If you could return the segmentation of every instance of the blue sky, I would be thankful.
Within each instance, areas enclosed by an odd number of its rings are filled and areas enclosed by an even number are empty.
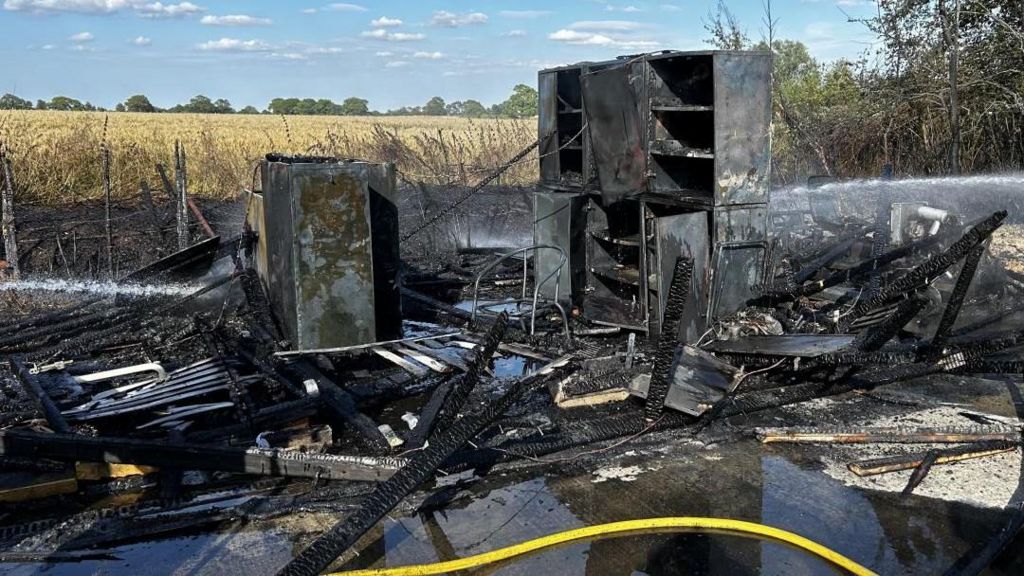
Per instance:
[[[314,0],[278,1],[32,0],[4,0],[0,16],[0,53],[3,57],[0,92],[12,92],[31,100],[65,94],[108,108],[132,94],[145,93],[157,106],[168,107],[198,94],[229,99],[236,108],[251,104],[262,110],[272,97],[367,98],[374,110],[421,104],[436,94],[448,101],[474,98],[488,105],[503,100],[517,83],[536,84],[536,70],[548,66],[662,49],[698,49],[706,47],[704,25],[717,0],[579,0],[549,1],[454,0],[318,2]],[[820,60],[854,57],[871,48],[871,37],[862,26],[847,19],[870,16],[876,9],[873,0],[773,0],[779,37],[802,40]],[[761,0],[728,0],[727,4],[752,39],[760,39],[764,31]]]

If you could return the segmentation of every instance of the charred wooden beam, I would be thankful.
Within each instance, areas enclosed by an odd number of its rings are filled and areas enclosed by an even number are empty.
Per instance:
[[[454,423],[458,414],[463,408],[470,394],[479,381],[481,374],[486,370],[504,335],[508,324],[508,313],[502,312],[489,330],[484,342],[476,347],[476,354],[469,366],[469,370],[454,382],[445,398],[436,422],[436,430],[444,431]]]
[[[855,474],[862,477],[882,474],[913,469],[917,468],[927,456],[927,451],[909,454],[869,459],[853,462],[848,465],[849,470]],[[947,449],[935,450],[936,458],[934,463],[939,465],[1015,451],[1018,447],[1020,442],[1002,441],[972,443]]]
[[[966,257],[955,285],[951,293],[931,343],[932,348],[941,349],[949,337],[952,329],[958,317],[972,281],[975,275],[982,256],[987,247],[984,242],[972,248]]]
[[[349,393],[341,388],[310,362],[306,360],[298,360],[293,363],[295,368],[308,379],[312,379],[316,384],[325,407],[330,409],[339,424],[345,425],[354,430],[365,447],[375,454],[387,454],[390,450],[390,446],[372,418],[359,411],[354,397]],[[341,429],[340,425],[335,429]]]
[[[901,493],[901,496],[905,497],[910,495],[916,489],[929,473],[933,465],[937,462],[938,454],[936,450],[929,450],[914,469],[909,479],[907,484]]]
[[[1013,429],[967,428],[925,429],[883,428],[868,428],[832,431],[828,430],[795,428],[788,429],[760,428],[754,432],[762,443],[824,443],[839,444],[862,443],[956,443],[990,441],[998,441],[1011,442],[1020,440],[1020,432]]]
[[[62,433],[72,433],[72,429],[53,400],[49,396],[39,383],[35,375],[31,374],[25,364],[18,360],[12,360],[9,364],[26,391],[35,401],[42,411],[47,422],[54,431]]]
[[[935,255],[880,290],[877,295],[862,301],[853,309],[851,321],[873,310],[900,295],[917,289],[966,256],[973,248],[986,240],[997,229],[1001,226],[1007,215],[1006,210],[996,212],[973,227],[958,240],[942,253]]]
[[[331,480],[380,481],[389,477],[405,463],[401,459],[307,453],[283,450],[250,448],[246,449],[193,444],[171,444],[161,441],[151,441],[112,437],[90,437],[68,434],[49,434],[23,430],[0,430],[0,455],[27,458],[41,458],[69,462],[92,462],[121,463],[198,470],[219,471],[266,476],[316,478]]]
[[[928,302],[925,298],[915,295],[900,304],[897,309],[882,323],[863,332],[853,345],[862,352],[874,352],[879,350],[896,335],[909,322],[921,311]]]
[[[676,261],[663,315],[661,335],[657,348],[645,405],[645,416],[649,422],[655,420],[662,414],[670,386],[670,375],[674,358],[679,341],[679,324],[682,318],[690,287],[693,269],[693,259],[679,257]]]

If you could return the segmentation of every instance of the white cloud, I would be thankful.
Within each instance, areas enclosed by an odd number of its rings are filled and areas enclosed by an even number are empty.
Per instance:
[[[181,18],[196,15],[205,11],[206,9],[190,2],[183,2],[176,4],[164,4],[160,2],[152,2],[154,3],[136,4],[134,8],[139,16],[145,18]]]
[[[561,29],[548,35],[548,39],[574,45],[603,46],[624,49],[643,49],[648,50],[660,46],[658,42],[647,40],[617,38],[609,35],[565,29]]]
[[[417,33],[408,33],[396,32],[392,33],[382,28],[376,28],[376,29],[365,31],[360,34],[360,37],[380,40],[401,42],[404,41],[417,41],[425,39],[425,35]]]
[[[393,27],[401,26],[404,22],[402,20],[389,18],[385,16],[379,18],[371,21],[370,24],[371,26],[376,28]]]
[[[268,55],[270,58],[288,60],[306,60],[307,56],[301,53],[291,52],[285,52],[281,53],[277,52],[274,52]]]
[[[240,14],[234,14],[221,16],[207,15],[200,20],[200,24],[215,26],[264,26],[272,24],[272,20],[268,18],[256,17]]]
[[[151,38],[141,35],[131,40],[131,44],[138,46],[148,46],[152,44]]]
[[[209,51],[234,52],[258,52],[271,50],[270,46],[262,40],[255,39],[251,40],[245,40],[230,38],[222,38],[202,43],[197,46],[200,50]]]
[[[660,7],[661,10],[667,12],[678,12],[683,10],[680,6],[673,4],[661,4]]]
[[[629,5],[621,7],[618,7],[611,4],[607,4],[605,8],[606,11],[611,12],[636,13],[645,11],[643,9],[633,5]]]
[[[112,13],[129,6],[130,2],[126,0],[5,0],[3,9],[12,11],[47,12],[103,13]]]
[[[407,61],[390,61],[385,64],[385,67],[390,68],[398,68],[406,66],[409,64]]]
[[[462,26],[483,24],[487,23],[488,19],[487,15],[479,12],[468,13],[464,14],[458,14],[451,12],[442,10],[434,12],[430,22],[434,26],[454,28]]]
[[[511,30],[501,35],[503,36],[508,37],[523,37],[527,36],[527,32],[523,30],[517,29],[515,30]]]
[[[42,50],[52,50],[56,48],[56,46],[52,44],[46,44],[42,46],[41,47]]]
[[[333,3],[324,8],[327,10],[332,11],[355,12],[365,12],[369,10],[361,5],[346,3]]]
[[[648,24],[633,21],[619,20],[602,20],[600,21],[579,21],[571,23],[568,28],[572,30],[577,30],[601,32],[626,32],[652,28],[652,26]]]
[[[95,38],[92,33],[86,31],[75,34],[69,37],[69,40],[76,43],[92,42]]]
[[[316,8],[305,8],[301,10],[301,13],[308,14],[314,14],[320,11]]]
[[[418,51],[413,54],[413,58],[424,59],[430,59],[435,60],[443,58],[443,54],[438,51],[430,52],[422,51]]]
[[[152,2],[148,0],[4,0],[3,9],[10,11],[22,11],[36,13],[53,13],[110,14],[126,10],[134,11],[138,16],[145,18],[165,18],[186,17],[205,12],[204,8],[188,1],[177,3],[164,4],[160,2]]]
[[[498,14],[504,18],[525,19],[533,19],[549,15],[553,12],[545,10],[502,10]]]
[[[381,57],[389,57],[393,55],[393,53],[389,51],[379,51],[375,53],[376,56]]]

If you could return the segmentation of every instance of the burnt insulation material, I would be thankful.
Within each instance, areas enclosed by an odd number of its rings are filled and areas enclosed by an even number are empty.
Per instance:
[[[670,374],[679,338],[679,325],[689,293],[693,268],[693,260],[679,256],[676,261],[670,286],[667,296],[662,323],[661,335],[656,352],[645,407],[645,416],[648,421],[653,421],[662,414],[670,383]]]
[[[852,321],[881,306],[900,295],[917,289],[966,256],[976,246],[981,243],[1000,227],[1008,213],[1004,210],[996,212],[975,226],[943,252],[934,256],[884,287],[873,297],[859,303],[852,313]]]
[[[981,257],[987,248],[987,243],[983,242],[972,248],[966,257],[955,285],[950,295],[930,346],[935,349],[940,349],[946,342],[957,319],[979,265]]]
[[[515,382],[504,395],[475,412],[458,419],[450,428],[438,433],[432,438],[429,446],[413,455],[409,462],[388,479],[380,484],[370,495],[361,501],[357,511],[319,537],[281,570],[278,574],[293,576],[315,576],[327,568],[339,555],[347,550],[385,515],[433,474],[441,464],[467,442],[501,416],[516,402],[546,382],[552,371],[547,370]],[[499,318],[499,323],[506,323],[508,318]]]

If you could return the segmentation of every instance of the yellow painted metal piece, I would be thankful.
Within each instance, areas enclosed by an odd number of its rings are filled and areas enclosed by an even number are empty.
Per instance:
[[[76,478],[81,481],[99,481],[111,479],[118,479],[133,476],[151,474],[157,472],[159,468],[131,464],[113,463],[98,463],[78,462],[75,469]]]

